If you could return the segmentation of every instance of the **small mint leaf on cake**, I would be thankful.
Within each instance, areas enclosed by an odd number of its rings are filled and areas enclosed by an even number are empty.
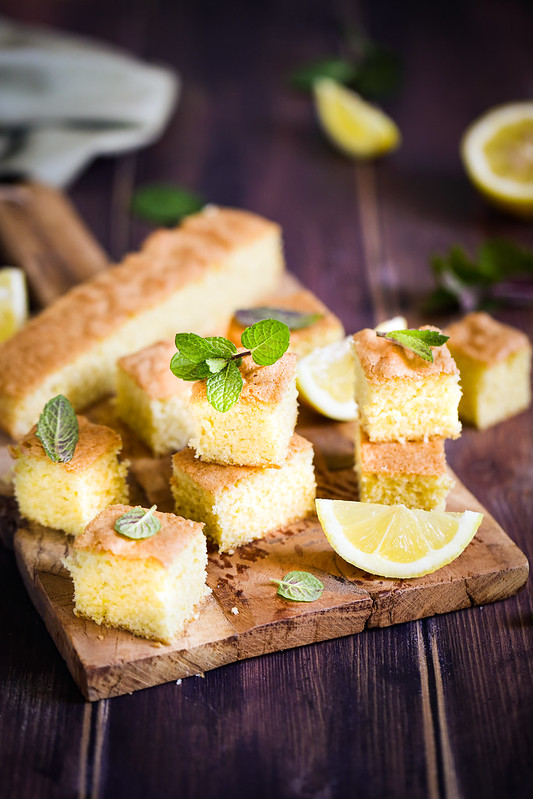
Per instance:
[[[220,352],[216,350],[215,346],[207,339],[193,333],[178,333],[175,337],[175,344],[181,355],[189,361],[195,363],[200,363],[204,361],[208,358],[220,356]]]
[[[229,359],[237,352],[237,348],[233,342],[224,337],[207,337],[204,341],[208,342],[211,348],[211,353],[209,357],[214,358],[224,358]]]
[[[206,382],[206,395],[209,402],[215,409],[221,412],[226,412],[238,401],[243,385],[243,380],[237,364],[233,361],[229,361],[222,370],[208,378]]]
[[[272,307],[262,306],[257,308],[240,309],[235,312],[235,318],[239,324],[245,327],[253,325],[254,323],[268,319],[272,319],[286,324],[289,330],[300,330],[311,326],[324,317],[324,314],[315,312],[304,312]]]
[[[427,330],[407,329],[387,332],[376,331],[376,335],[391,340],[400,345],[415,352],[418,356],[429,362],[434,362],[431,346],[440,346],[447,342],[449,337],[434,330]]]
[[[243,346],[250,350],[254,362],[260,365],[272,365],[287,351],[290,341],[290,331],[285,323],[272,319],[267,319],[258,322],[247,328],[242,332],[241,341]]]
[[[206,361],[198,363],[191,361],[186,358],[179,352],[173,355],[170,364],[170,369],[175,376],[186,381],[194,381],[207,378],[212,373]]]
[[[47,455],[54,463],[66,463],[71,461],[79,438],[79,426],[77,417],[69,400],[64,395],[59,394],[46,403],[38,421],[36,435],[40,440]]]
[[[205,361],[208,367],[211,374],[216,374],[226,367],[228,361],[223,358],[209,358]]]
[[[114,527],[115,531],[121,535],[131,539],[139,540],[148,538],[154,536],[160,529],[161,523],[153,514],[157,506],[153,505],[150,509],[146,510],[138,505],[125,513],[116,520]]]
[[[302,571],[293,571],[284,576],[282,580],[272,578],[271,582],[278,584],[277,594],[282,597],[293,601],[308,602],[316,601],[323,594],[324,586],[320,580],[310,573]]]
[[[139,187],[133,195],[131,203],[131,211],[137,216],[148,221],[167,226],[175,225],[186,216],[200,211],[205,204],[204,200],[198,195],[184,188],[168,184],[161,184],[155,183]]]

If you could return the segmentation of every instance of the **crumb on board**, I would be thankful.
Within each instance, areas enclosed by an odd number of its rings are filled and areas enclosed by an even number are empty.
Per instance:
[[[178,686],[182,684],[182,679],[180,678],[176,680],[176,685],[178,685]]]
[[[231,608],[231,613],[234,615],[238,615],[239,613],[239,611],[237,607],[235,606]]]

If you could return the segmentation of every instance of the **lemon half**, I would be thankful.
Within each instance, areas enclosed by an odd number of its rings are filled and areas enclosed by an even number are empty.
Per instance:
[[[24,272],[20,269],[13,267],[0,268],[0,342],[6,340],[19,330],[27,320],[28,308],[26,282]]]
[[[469,127],[463,137],[461,144],[461,154],[466,171],[473,183],[488,200],[499,207],[521,216],[533,217],[533,102],[528,101],[500,106],[488,112]]]
[[[365,159],[383,155],[397,148],[401,142],[400,131],[394,122],[380,109],[363,100],[358,94],[329,78],[323,78],[316,81],[313,86],[316,111],[322,128],[332,143],[349,156]]]
[[[367,572],[385,577],[412,578],[433,572],[457,558],[471,541],[482,521],[483,514],[467,510],[461,513],[453,512],[414,510],[401,505],[392,506],[350,501],[316,499],[318,518],[333,549],[346,560]]]
[[[357,418],[358,410],[355,398],[355,369],[351,335],[342,340],[314,350],[308,355],[298,359],[296,373],[297,385],[301,398],[317,411],[332,419],[340,421],[349,421]]]

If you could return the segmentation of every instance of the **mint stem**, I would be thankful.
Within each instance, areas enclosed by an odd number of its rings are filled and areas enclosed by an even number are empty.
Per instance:
[[[243,352],[234,353],[236,354],[232,355],[230,360],[238,360],[241,358],[252,354],[252,350],[247,350]]]

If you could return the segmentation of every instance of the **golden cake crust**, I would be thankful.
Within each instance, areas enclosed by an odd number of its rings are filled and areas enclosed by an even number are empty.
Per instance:
[[[291,330],[291,345],[293,346],[306,339],[311,331],[327,336],[328,332],[339,330],[343,334],[344,330],[341,322],[313,293],[307,290],[302,290],[281,296],[276,295],[268,297],[259,305],[267,307],[291,310],[306,313],[321,313],[323,317],[309,327],[299,330]],[[245,328],[233,316],[226,336],[236,344],[240,344],[241,336]]]
[[[30,321],[15,335],[0,346],[0,370],[3,396],[22,398],[40,386],[44,377],[67,365],[117,330],[133,316],[165,301],[168,296],[190,282],[201,279],[212,264],[223,260],[235,246],[243,246],[264,235],[269,229],[280,231],[277,225],[250,212],[212,207],[201,213],[187,218],[180,227],[169,231],[158,231],[148,238],[140,252],[128,255],[121,264],[113,266],[72,289]]]
[[[531,346],[528,337],[521,331],[498,321],[485,312],[474,312],[467,315],[461,320],[449,326],[445,331],[450,337],[449,345],[454,349],[468,357],[488,365],[502,361],[520,350]]]
[[[434,363],[427,362],[415,353],[397,344],[392,341],[376,335],[375,331],[367,328],[360,331],[353,336],[354,348],[366,377],[369,382],[380,384],[394,379],[411,380],[423,379],[429,376],[452,375],[458,375],[458,369],[446,345],[432,348]],[[440,332],[437,328],[427,326],[421,329],[428,329]]]
[[[192,383],[178,378],[171,372],[170,367],[171,358],[176,352],[176,348],[172,343],[160,341],[137,352],[120,358],[117,362],[118,366],[131,377],[142,390],[149,396],[155,399],[163,399],[177,395],[183,396],[185,399],[190,395]]]
[[[362,472],[369,473],[378,473],[424,475],[442,475],[446,470],[444,440],[439,438],[432,439],[426,442],[371,442],[365,432],[359,427],[360,442],[358,448],[359,463]]]
[[[118,504],[110,506],[96,516],[87,526],[85,530],[74,542],[74,549],[112,554],[117,557],[129,559],[140,559],[155,558],[165,567],[171,566],[175,560],[190,544],[198,535],[203,535],[204,524],[196,522],[168,513],[154,512],[154,516],[161,522],[161,528],[154,536],[140,540],[130,539],[120,535],[114,529],[115,523],[120,516],[132,509],[132,506]]]
[[[231,466],[202,461],[195,457],[194,449],[186,448],[173,455],[172,462],[174,474],[180,471],[192,477],[203,489],[211,494],[215,494],[234,485],[239,481],[265,469],[261,467],[247,466]],[[312,443],[298,434],[293,434],[289,446],[287,461],[296,456],[298,453],[312,449]]]
[[[250,356],[243,358],[240,369],[243,380],[243,387],[239,399],[239,404],[245,405],[250,404],[274,405],[281,401],[295,373],[297,356],[291,353],[285,353],[277,362],[269,366],[258,366]],[[191,394],[191,403],[197,403],[206,402],[206,380],[194,382]]]
[[[82,472],[89,468],[98,458],[107,453],[118,453],[122,448],[122,440],[119,434],[107,426],[95,424],[82,416],[78,416],[79,428],[79,438],[72,458],[69,462],[53,464],[69,472]],[[34,426],[26,436],[15,445],[9,448],[13,458],[27,457],[52,462],[48,457],[41,442],[37,437],[36,432],[37,426]]]

